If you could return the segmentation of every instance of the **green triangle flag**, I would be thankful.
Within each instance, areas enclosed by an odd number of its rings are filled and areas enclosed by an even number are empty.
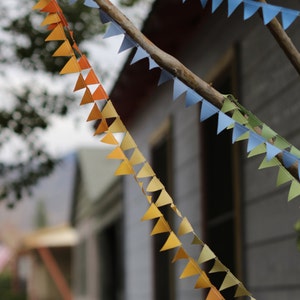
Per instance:
[[[261,169],[277,166],[281,165],[280,164],[280,163],[276,157],[274,157],[270,160],[267,160],[266,157],[265,157],[258,168],[259,170]]]
[[[283,184],[292,180],[293,180],[293,176],[282,166],[279,166],[279,170],[276,183],[276,186],[279,186]]]
[[[300,195],[300,183],[294,179],[291,184],[288,196],[288,201],[292,200],[293,199],[299,195]]]

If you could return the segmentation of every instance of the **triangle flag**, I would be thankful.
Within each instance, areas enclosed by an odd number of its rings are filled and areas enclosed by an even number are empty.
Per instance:
[[[294,154],[293,154],[285,150],[283,150],[283,158],[282,156],[284,166],[287,168],[291,167],[295,162],[296,164],[297,158]]]
[[[203,271],[202,271],[196,282],[195,286],[194,287],[195,289],[204,288],[208,288],[212,286],[212,284],[209,279],[205,272]]]
[[[79,67],[80,65],[81,70],[90,69],[91,67],[91,66],[86,56],[85,55],[81,55],[81,56],[78,61]]]
[[[120,118],[121,117],[117,117],[113,123],[109,126],[109,130],[114,133],[119,133],[126,132],[126,129],[123,123]]]
[[[291,145],[287,140],[282,137],[278,135],[277,135],[275,139],[274,144],[275,146],[281,149],[289,148]]]
[[[148,57],[149,65],[149,70],[151,70],[155,68],[159,68],[159,65],[150,57]]]
[[[268,126],[265,123],[264,125],[263,123],[262,128],[261,136],[268,140],[273,138],[277,136],[277,133]]]
[[[171,229],[168,223],[165,219],[164,217],[160,217],[154,227],[151,233],[151,236],[154,235],[161,233],[171,232]]]
[[[206,300],[225,300],[223,296],[221,294],[216,288],[217,287],[211,286],[210,290],[206,298]]]
[[[93,69],[91,69],[88,74],[86,78],[85,79],[86,84],[89,85],[98,84],[100,83],[99,80],[96,75]]]
[[[154,175],[147,187],[146,192],[154,192],[160,190],[162,190],[164,187],[160,180],[155,176]]]
[[[219,109],[207,101],[208,100],[203,99],[202,104],[200,116],[200,122],[204,121],[215,114],[219,111]]]
[[[229,271],[228,271],[219,289],[219,291],[221,291],[230,287],[235,286],[233,285],[237,285],[241,282]]]
[[[158,82],[158,86],[159,86],[164,83],[172,79],[173,77],[169,72],[163,69],[162,68],[160,75],[159,81]]]
[[[133,165],[135,165],[143,163],[147,160],[145,158],[138,148],[135,148],[133,152],[131,157],[130,158],[130,163]],[[122,145],[121,148],[123,149]]]
[[[275,157],[277,154],[281,153],[281,150],[276,147],[268,142],[266,142],[266,158],[268,161]]]
[[[285,183],[293,180],[293,176],[284,168],[285,167],[279,166],[278,176],[277,177],[276,186],[279,186],[285,184]]]
[[[251,131],[250,132],[250,133],[247,146],[247,152],[249,152],[251,151],[258,146],[264,142],[265,142],[265,139],[257,134]]]
[[[281,165],[280,164],[280,163],[276,157],[275,159],[275,157],[270,160],[266,160],[268,159],[265,157],[258,168],[260,170],[266,168],[277,166]]]
[[[291,146],[290,153],[294,154],[297,158],[300,158],[300,150],[298,150],[295,146]]]
[[[179,248],[174,257],[172,261],[172,263],[173,263],[181,259],[188,259],[189,257],[189,256],[186,252],[183,247],[179,247]]]
[[[220,6],[223,1],[224,0],[212,0],[212,13],[214,13],[216,9]]]
[[[60,23],[58,24],[57,24],[47,37],[45,40],[46,42],[50,41],[54,41],[65,40],[67,39],[65,32],[61,23]]]
[[[226,113],[233,110],[237,110],[238,108],[234,102],[229,99],[229,97],[225,97],[225,99],[222,106],[221,111],[224,113]]]
[[[228,270],[228,268],[222,264],[220,260],[217,258],[215,258],[215,261],[213,266],[210,270],[209,273],[225,272],[229,271]]]
[[[91,0],[85,0],[84,3],[84,5],[90,7],[95,8],[99,8],[99,6],[95,1]]]
[[[246,119],[244,115],[238,110],[235,110],[232,116],[233,119],[237,122],[241,124],[246,124],[248,123],[248,119]]]
[[[154,204],[155,203],[152,203],[144,215],[141,219],[141,221],[150,220],[158,218],[163,217],[163,215],[160,211]]]
[[[203,8],[205,8],[206,4],[207,4],[208,0],[200,0],[201,3]]]
[[[262,154],[266,152],[266,145],[263,143],[259,145],[250,152],[249,151],[248,158],[261,154]]]
[[[250,132],[249,131],[246,127],[238,123],[235,123],[233,128],[232,135],[232,143],[236,142],[238,139],[246,133]]]
[[[184,235],[190,233],[194,231],[190,223],[186,217],[184,217],[181,222],[179,226],[178,233],[179,236]]]
[[[261,3],[258,3],[254,1],[244,1],[244,20],[245,20],[249,18],[256,13],[259,8],[261,7]]]
[[[102,115],[106,118],[115,118],[119,117],[119,116],[114,107],[111,101],[112,100],[108,100],[105,105],[103,109],[102,110]]]
[[[107,124],[106,119],[102,119],[97,128],[94,134],[94,136],[97,135],[101,134],[106,131],[108,130],[108,126]]]
[[[133,169],[127,160],[123,161],[122,161],[120,165],[117,170],[116,170],[114,174],[117,176],[122,175],[127,175],[134,174],[134,170]]]
[[[134,56],[130,64],[132,65],[133,64],[145,58],[151,56],[140,46],[138,46]]]
[[[112,21],[113,21],[112,18],[103,11],[100,9],[99,10],[100,15],[100,19],[102,23],[102,24],[106,24]]]
[[[122,28],[113,21],[112,21],[108,27],[104,35],[103,34],[103,39],[119,35],[124,34],[125,32]]]
[[[189,107],[197,103],[202,101],[203,99],[202,97],[193,90],[189,88],[188,87],[185,97],[185,107]]]
[[[244,0],[228,0],[228,17],[231,16],[231,15],[243,1]]]
[[[288,195],[288,201],[290,201],[299,195],[300,195],[300,183],[294,179],[292,180],[294,181],[292,181]]]
[[[140,170],[137,175],[137,178],[144,178],[151,177],[155,176],[155,174],[153,170],[147,161]]]
[[[61,12],[61,9],[60,8],[55,1],[51,0],[51,1],[39,11],[44,12],[52,13]]]
[[[181,218],[182,218],[182,214],[181,213],[175,204],[172,202],[170,205],[171,209]]]
[[[193,276],[198,275],[202,273],[202,271],[197,263],[191,258],[189,258],[189,260],[187,264],[184,269],[179,278],[182,279]]]
[[[210,248],[205,244],[202,250],[198,259],[198,263],[200,264],[205,262],[216,258],[216,256]]]
[[[84,93],[84,94],[80,103],[80,105],[84,105],[89,103],[93,103],[94,101],[94,100],[91,93],[90,89],[87,86]]]
[[[75,55],[74,52],[74,51],[68,40],[65,40],[59,47],[52,55],[53,57],[62,56],[67,56],[69,57]]]
[[[120,144],[118,142],[114,136],[111,132],[107,132],[105,136],[101,139],[101,142],[112,145],[116,145]]]
[[[61,22],[61,20],[60,16],[56,13],[51,13],[47,15],[41,24],[41,26],[44,26],[52,24],[59,23]]]
[[[81,73],[80,73],[75,86],[73,92],[74,92],[87,87],[87,86]]]
[[[102,115],[100,110],[97,105],[98,104],[94,104],[92,109],[87,119],[87,121],[93,121],[97,120],[102,119]]]
[[[194,232],[194,237],[191,243],[191,244],[196,245],[200,245],[204,246],[205,245],[203,241],[198,237],[197,237],[195,233]]]
[[[77,61],[75,56],[72,56],[60,72],[59,74],[61,74],[78,73],[81,71],[80,67]]]
[[[160,250],[161,252],[164,251],[172,249],[178,247],[182,245],[180,241],[174,233],[175,232],[171,231],[169,236],[162,248]]]
[[[217,134],[219,134],[221,132],[226,128],[231,125],[235,123],[235,122],[232,118],[228,116],[224,113],[220,111],[219,111],[218,115],[218,119]]]
[[[299,15],[299,13],[293,10],[284,8],[282,6],[281,11],[282,25],[284,30],[286,30],[295,20]]]
[[[119,159],[123,160],[127,158],[126,157],[124,153],[121,149],[120,147],[116,147],[113,151],[108,154],[107,157],[109,159]]]
[[[177,78],[175,76],[173,83],[173,99],[174,101],[178,98],[184,93],[187,91],[188,87],[181,81]]]
[[[136,46],[136,44],[130,37],[125,34],[121,45],[118,51],[118,53],[120,53],[124,51],[132,48]]]
[[[32,10],[40,10],[44,8],[46,6],[52,1],[50,0],[41,0],[37,2],[32,8]]]
[[[276,16],[280,11],[280,7],[278,6],[268,4],[264,3],[261,3],[262,13],[263,15],[264,25],[268,24],[271,20],[275,18]]]
[[[132,149],[137,147],[136,143],[135,142],[128,131],[125,134],[125,135],[121,143],[121,147],[124,151],[127,150]]]
[[[162,188],[162,190],[156,202],[155,203],[156,206],[159,207],[171,204],[173,203],[173,201],[171,197],[164,188],[163,190]]]
[[[235,298],[245,296],[250,296],[250,294],[248,290],[244,287],[242,283],[239,283],[237,286],[237,288],[234,296]]]
[[[109,98],[102,85],[100,83],[94,92],[93,95],[93,99],[96,100],[105,100]]]

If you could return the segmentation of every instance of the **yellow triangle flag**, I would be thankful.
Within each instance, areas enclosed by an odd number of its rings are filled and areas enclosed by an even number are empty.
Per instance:
[[[141,219],[141,221],[149,220],[161,217],[163,217],[162,213],[160,211],[154,204],[155,203],[152,203],[144,215]]]
[[[194,234],[194,237],[191,243],[192,244],[196,245],[200,245],[204,246],[205,245],[203,241],[198,237]]]
[[[85,80],[85,81],[87,85],[98,84],[100,83],[99,80],[96,75],[93,69],[91,69],[88,74]]]
[[[175,232],[171,231],[169,236],[162,248],[161,247],[160,251],[164,251],[178,247],[182,245],[182,244],[175,234],[173,233]]]
[[[234,297],[237,298],[235,297],[250,296],[250,294],[248,290],[246,289],[242,283],[239,283],[236,290]]]
[[[114,107],[111,101],[112,100],[108,100],[105,105],[103,109],[102,110],[102,115],[106,118],[115,118],[119,117],[119,116]]]
[[[293,199],[299,195],[300,195],[300,183],[294,179],[293,180],[291,184],[288,196],[288,201],[292,200]]]
[[[137,175],[137,178],[142,178],[151,177],[155,176],[155,174],[153,170],[147,161],[140,170]]]
[[[120,147],[116,147],[112,152],[107,155],[107,158],[110,159],[126,159],[126,157],[124,153],[121,149]]]
[[[219,291],[221,291],[228,288],[238,284],[241,282],[229,271],[228,271],[219,289]]]
[[[109,127],[109,130],[114,133],[126,132],[126,129],[123,123],[120,118],[119,116]]]
[[[152,192],[160,190],[164,188],[164,187],[160,180],[155,176],[151,179],[151,180],[147,187],[146,192]]]
[[[216,257],[215,262],[213,266],[209,272],[210,273],[225,272],[229,271],[228,270],[228,268],[221,263],[219,259],[218,260]]]
[[[65,40],[67,39],[66,36],[65,32],[61,23],[59,23],[51,32],[47,37],[45,40],[46,42],[51,41],[56,41]]]
[[[68,40],[65,40],[60,46],[52,55],[53,57],[62,56],[67,56],[69,57],[75,55],[73,49],[70,44]]]
[[[202,271],[197,263],[191,258],[190,258],[186,266],[181,274],[179,278],[181,279],[197,275],[201,274]]]
[[[108,126],[106,120],[104,119],[102,119],[97,128],[94,134],[94,135],[98,135],[103,133],[104,132],[108,130]]]
[[[171,203],[170,206],[173,211],[180,217],[182,218],[182,214],[181,213],[177,207],[174,203]]]
[[[164,188],[163,190],[162,188],[162,190],[156,202],[155,203],[156,206],[158,207],[171,204],[173,203],[173,201],[171,197]]]
[[[61,20],[60,16],[56,13],[51,13],[47,15],[41,24],[41,26],[44,26],[56,23],[60,23],[61,21]]]
[[[92,110],[91,110],[89,115],[87,119],[87,121],[93,121],[102,119],[102,115],[100,110],[97,105],[98,104],[94,104]]]
[[[80,104],[80,105],[84,105],[89,103],[93,103],[94,101],[90,90],[87,86],[81,101]]]
[[[114,174],[117,176],[124,175],[129,175],[134,173],[134,171],[131,166],[128,162],[127,160],[123,161],[122,161],[120,165],[117,170],[116,170]]]
[[[174,257],[172,261],[172,263],[173,263],[179,260],[184,259],[188,259],[189,257],[189,256],[186,252],[183,247],[179,247],[179,248]]]
[[[119,144],[115,137],[114,137],[113,133],[109,132],[107,132],[107,133],[101,140],[101,142],[112,145],[117,145]]]
[[[135,142],[128,131],[127,131],[121,143],[121,148],[124,150],[128,150],[134,148],[138,147],[137,146]]]
[[[179,226],[178,233],[179,236],[187,234],[194,231],[190,223],[186,217],[184,217],[181,222]]]
[[[225,300],[223,296],[221,294],[216,288],[217,287],[211,286],[210,290],[206,298],[206,300]]]
[[[60,72],[59,74],[78,73],[81,71],[81,70],[75,56],[72,56]]]
[[[50,0],[41,0],[37,2],[32,8],[32,10],[40,10],[42,9],[52,1]]]
[[[133,165],[135,165],[143,163],[146,161],[145,157],[144,157],[138,148],[135,148],[133,152],[131,157],[130,158],[130,163]],[[121,147],[124,151],[124,149],[121,144]]]
[[[154,227],[151,233],[151,235],[155,235],[160,233],[171,232],[171,229],[168,223],[165,219],[164,217],[160,217]]]
[[[200,264],[210,260],[216,258],[216,256],[210,248],[205,244],[202,250],[198,259],[198,263]]]
[[[150,205],[152,202],[152,196],[150,195],[145,195],[148,202]]]
[[[212,286],[212,284],[209,279],[205,272],[203,271],[202,271],[200,276],[198,278],[194,287],[195,289],[204,288],[208,288]]]
[[[74,90],[74,92],[87,87],[87,86],[81,73],[80,73],[75,86],[73,92]]]

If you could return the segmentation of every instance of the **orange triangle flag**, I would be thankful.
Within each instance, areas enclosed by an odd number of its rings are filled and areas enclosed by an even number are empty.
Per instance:
[[[108,99],[108,96],[101,84],[99,84],[99,85],[94,92],[93,95],[94,100],[104,100]]]
[[[154,176],[150,182],[147,187],[146,192],[152,192],[160,190],[164,188],[164,187],[160,180],[155,176]]]
[[[212,285],[209,279],[204,271],[202,271],[200,276],[199,276],[197,280],[194,288],[196,289],[203,288],[208,288],[212,286]]]
[[[78,63],[75,57],[76,56],[72,56],[61,71],[60,72],[59,74],[65,74],[72,73],[76,73],[81,71]]]
[[[127,150],[132,149],[137,147],[136,143],[135,142],[128,131],[125,134],[125,135],[121,143],[121,147],[123,150]]]
[[[124,153],[121,149],[120,147],[116,147],[112,152],[107,155],[107,158],[110,159],[126,159],[126,157]]]
[[[189,256],[185,251],[183,248],[184,247],[180,247],[174,257],[172,261],[173,263],[181,259],[188,259],[189,257]]]
[[[87,87],[87,86],[81,73],[80,73],[75,86],[73,92],[74,90],[74,92]]]
[[[61,20],[60,16],[56,13],[51,13],[47,15],[41,24],[41,26],[45,26],[50,24],[59,23],[61,22]]]
[[[88,58],[84,55],[82,55],[78,61],[78,63],[80,67],[82,70],[91,68],[91,66],[87,59]],[[76,44],[74,45],[73,43],[73,49],[74,47],[76,51],[79,52],[80,52]]]
[[[107,119],[102,119],[97,128],[94,134],[94,135],[98,135],[103,133],[104,132],[108,130],[108,126],[106,120]]]
[[[165,189],[162,189],[162,190],[156,202],[155,201],[155,205],[159,207],[162,206],[172,204],[173,202],[172,198],[170,196]]]
[[[163,246],[160,250],[160,251],[164,251],[178,247],[182,245],[180,241],[174,233],[172,230],[167,240]]]
[[[217,287],[212,286],[210,289],[210,290],[206,298],[206,300],[225,300],[224,298],[216,288]]]
[[[102,119],[102,115],[100,110],[97,105],[98,104],[94,104],[92,109],[87,119],[87,121],[93,121]]]
[[[102,110],[102,115],[106,118],[115,118],[119,117],[119,116],[114,107],[111,101],[112,100],[108,100]]]
[[[165,219],[164,217],[160,217],[154,227],[151,233],[151,235],[155,235],[160,233],[171,232],[171,229],[168,223]]]
[[[152,203],[144,215],[141,219],[141,221],[149,220],[161,217],[163,217],[162,213],[160,211],[154,204],[155,203]]]
[[[120,166],[118,168],[115,172],[115,175],[126,175],[133,174],[134,172],[134,171],[131,166],[126,159],[125,161],[121,162]]]
[[[109,126],[109,130],[114,133],[117,133],[126,132],[126,129],[123,123],[119,117],[117,118],[116,118],[114,122]]]
[[[35,4],[32,8],[32,10],[40,10],[44,8],[45,6],[49,4],[51,0],[41,0]]]
[[[65,32],[61,23],[57,24],[45,40],[46,42],[50,41],[54,41],[65,40],[67,39]]]
[[[181,279],[201,274],[202,271],[196,262],[191,258],[190,258],[187,264],[179,278]]]
[[[91,93],[89,88],[87,86],[84,94],[80,103],[80,105],[84,105],[89,103],[93,103],[94,101]]]
[[[137,178],[142,178],[151,177],[155,176],[155,174],[153,170],[147,161],[142,168],[140,170],[137,175]]]
[[[194,231],[190,223],[186,217],[184,217],[181,222],[178,230],[178,235],[184,235],[186,234]]]
[[[85,80],[85,81],[87,85],[98,84],[100,83],[99,80],[96,75],[93,69],[91,69],[88,74]]]
[[[61,9],[60,8],[55,1],[51,0],[48,4],[41,9],[41,12],[46,12],[50,13],[61,12]]]
[[[52,55],[53,57],[62,56],[67,56],[69,57],[74,55],[74,52],[68,40],[65,40],[60,46]]]
[[[101,142],[108,144],[114,145],[118,145],[119,144],[115,137],[114,136],[111,132],[107,132],[107,133],[101,140]]]
[[[133,165],[135,165],[143,163],[146,161],[145,157],[144,157],[138,148],[136,148],[132,154],[132,156],[130,158],[130,163]],[[121,147],[123,150],[122,144]]]

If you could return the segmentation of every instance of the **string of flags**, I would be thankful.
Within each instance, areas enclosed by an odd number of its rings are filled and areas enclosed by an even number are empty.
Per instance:
[[[41,0],[32,8],[48,14],[40,25],[46,26],[50,33],[46,38],[45,42],[61,41],[61,44],[53,54],[54,57],[58,56],[66,57],[67,61],[59,74],[79,73],[73,92],[83,91],[80,105],[91,105],[91,109],[86,121],[98,121],[98,126],[95,131],[94,135],[101,135],[101,142],[105,143],[114,147],[112,151],[107,158],[122,160],[114,175],[132,175],[149,203],[149,207],[141,219],[142,221],[151,220],[157,220],[152,230],[151,235],[167,232],[168,236],[160,251],[177,250],[172,262],[183,260],[187,263],[179,278],[195,277],[195,289],[209,289],[205,300],[224,300],[221,291],[230,288],[235,288],[235,297],[248,296],[251,300],[255,300],[245,287],[217,257],[214,253],[196,234],[188,219],[182,215],[163,185],[137,146],[134,140],[126,128],[87,58],[78,47],[64,15],[56,0]],[[197,260],[190,256],[180,240],[182,235],[193,235],[191,244],[200,246],[200,254]],[[180,220],[178,228],[172,228],[163,215],[160,208],[167,205]],[[219,288],[215,287],[207,274],[218,273],[223,274],[223,279]],[[200,265],[209,261],[214,262],[208,273],[203,270]],[[120,143],[115,136],[118,132],[123,134],[123,138]],[[101,20],[111,21],[109,17],[102,13]],[[155,201],[152,196],[154,192],[160,193]],[[161,83],[165,81],[166,76],[161,75]],[[127,48],[127,44],[123,42],[121,47]],[[202,118],[210,117],[206,112]]]

